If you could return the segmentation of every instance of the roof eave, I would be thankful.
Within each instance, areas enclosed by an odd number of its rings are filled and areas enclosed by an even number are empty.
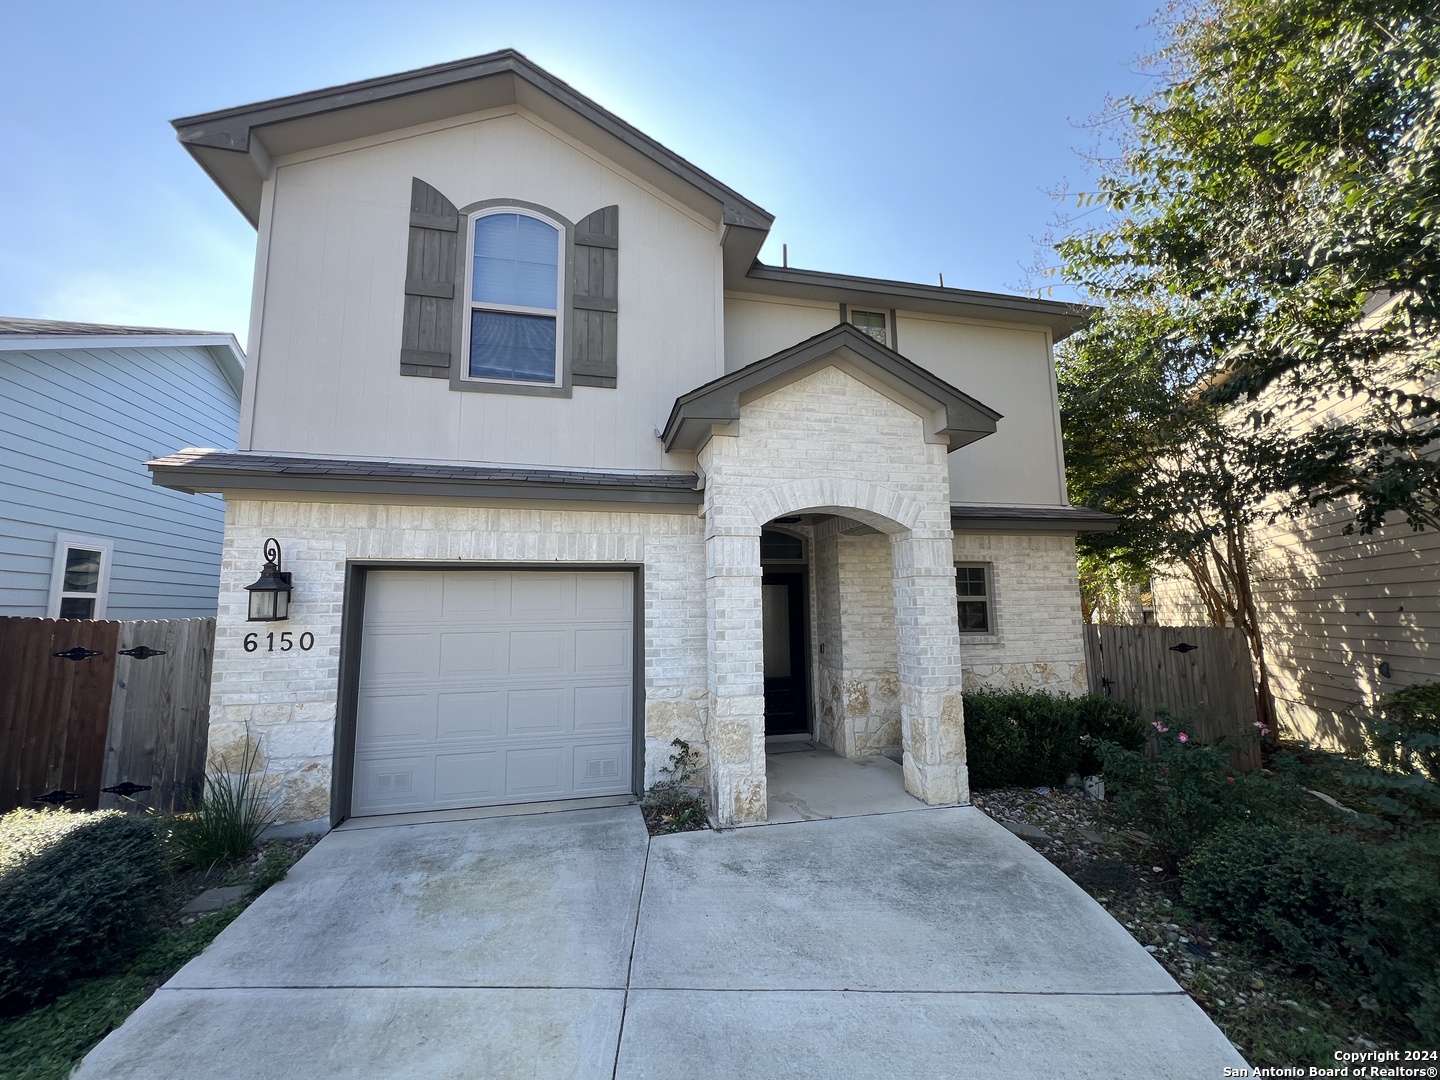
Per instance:
[[[275,145],[257,149],[254,133],[287,124],[304,130],[315,145],[325,145],[499,105],[526,106],[529,94],[518,86],[521,82],[601,134],[598,148],[667,173],[715,204],[719,223],[767,232],[774,216],[513,50],[501,50],[496,53],[173,120],[178,139],[254,225],[258,221],[260,192]],[[508,77],[512,82],[487,98],[471,93],[482,83]],[[367,127],[351,109],[372,111],[375,121]],[[350,125],[337,125],[335,117],[346,113],[353,119]],[[278,153],[293,152],[297,147],[286,144]],[[396,103],[409,103],[409,113]]]
[[[1059,341],[1082,328],[1098,309],[1089,305],[899,281],[872,278],[787,267],[774,267],[756,261],[740,276],[727,265],[726,289],[734,291],[854,304],[868,304],[906,310],[1044,326],[1050,330],[1054,341]]]
[[[665,451],[697,451],[715,428],[738,420],[743,399],[762,392],[766,386],[839,353],[873,367],[891,386],[908,388],[912,394],[945,409],[946,424],[936,434],[946,436],[952,450],[993,433],[1002,415],[889,348],[878,343],[849,324],[839,325],[701,386],[676,399],[661,435]]]

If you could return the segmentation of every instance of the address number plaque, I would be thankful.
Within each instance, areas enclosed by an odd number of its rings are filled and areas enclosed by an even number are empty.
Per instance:
[[[257,651],[276,652],[288,652],[298,647],[302,651],[309,651],[314,648],[315,641],[314,634],[307,631],[300,634],[297,638],[291,631],[283,631],[279,633],[271,632],[262,635],[254,632],[246,634],[243,641],[244,650],[249,654]]]

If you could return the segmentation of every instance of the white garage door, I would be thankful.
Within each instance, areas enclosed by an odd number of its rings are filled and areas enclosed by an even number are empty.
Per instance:
[[[375,571],[367,574],[360,664],[352,812],[355,816],[629,793],[631,789],[632,721],[632,575],[624,573],[583,573],[455,571]]]

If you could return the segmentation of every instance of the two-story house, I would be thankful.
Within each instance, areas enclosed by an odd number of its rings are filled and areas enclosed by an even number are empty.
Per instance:
[[[181,142],[259,232],[238,451],[179,453],[150,463],[157,484],[225,495],[227,514],[212,705],[212,755],[237,761],[241,746],[259,744],[292,821],[629,794],[656,777],[678,736],[701,752],[713,814],[726,825],[766,819],[766,737],[801,732],[844,755],[902,755],[905,788],[933,805],[967,801],[961,689],[1022,684],[1082,693],[1085,685],[1073,538],[1106,518],[1067,504],[1051,345],[1081,324],[1085,311],[1051,301],[768,266],[756,261],[772,215],[514,52],[505,52],[175,121]],[[272,538],[293,587],[285,621],[248,621],[248,604]]]

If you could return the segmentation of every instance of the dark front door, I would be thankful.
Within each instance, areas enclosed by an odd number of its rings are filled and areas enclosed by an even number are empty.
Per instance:
[[[805,577],[801,572],[765,569],[762,578],[762,598],[766,735],[807,733],[810,727],[807,686],[808,666],[805,646],[806,642]]]

